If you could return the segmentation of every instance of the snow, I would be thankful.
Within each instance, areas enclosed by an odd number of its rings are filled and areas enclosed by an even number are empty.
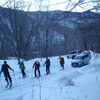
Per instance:
[[[27,61],[24,61],[26,68],[25,72],[26,70],[27,77],[25,78],[21,78],[21,73],[18,64],[17,60],[7,60],[8,64],[14,69],[14,74],[11,70],[10,73],[13,80],[13,84],[12,89],[6,88],[5,87],[6,83],[3,74],[1,75],[0,80],[0,100],[100,100],[100,95],[99,97],[100,91],[100,56],[96,57],[95,58],[93,53],[93,55],[89,65],[88,65],[78,68],[71,67],[71,59],[67,59],[67,57],[65,56],[63,56],[65,60],[65,69],[63,70],[61,70],[59,62],[57,59],[59,57],[51,57],[49,58],[51,62],[51,66],[50,68],[51,72],[49,75],[45,75],[45,66],[43,66],[44,62],[45,62],[45,58],[38,58]],[[34,72],[32,69],[33,64],[36,60],[40,61],[41,66],[40,70],[41,72],[41,76],[39,79],[35,78],[33,78],[34,76]],[[3,64],[3,60],[0,60],[0,64]]]

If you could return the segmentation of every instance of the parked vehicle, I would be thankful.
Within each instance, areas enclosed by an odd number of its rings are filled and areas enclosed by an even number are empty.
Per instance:
[[[86,54],[90,56],[91,58],[91,52],[89,51],[84,51],[83,54]]]
[[[89,64],[89,62],[91,58],[91,54],[89,53],[85,53],[87,54],[83,53],[81,54],[80,54],[74,57],[71,63],[72,67],[79,67]]]
[[[71,51],[67,56],[68,59],[72,59],[77,55],[83,52],[79,50],[75,50],[77,51]]]

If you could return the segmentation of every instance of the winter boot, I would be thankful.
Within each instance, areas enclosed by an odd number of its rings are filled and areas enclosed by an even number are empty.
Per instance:
[[[12,88],[12,84],[11,82],[9,88]]]
[[[8,82],[7,85],[6,84],[5,88],[8,88],[9,84]]]

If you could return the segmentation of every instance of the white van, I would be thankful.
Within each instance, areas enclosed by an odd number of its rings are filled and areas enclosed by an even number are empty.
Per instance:
[[[91,54],[90,53],[86,54],[82,53],[83,54],[80,54],[74,57],[71,63],[72,67],[79,67],[89,64],[89,62],[91,58]]]

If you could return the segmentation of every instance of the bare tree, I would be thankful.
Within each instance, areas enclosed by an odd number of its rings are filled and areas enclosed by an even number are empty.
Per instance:
[[[51,17],[49,16],[51,16],[49,12],[50,8],[49,7],[54,5],[50,5],[47,3],[47,5],[44,5],[44,1],[46,1],[48,2],[50,0],[39,0],[31,1],[29,4],[24,4],[26,3],[22,1],[24,0],[6,0],[8,1],[1,6],[7,6],[5,7],[9,8],[7,13],[6,10],[7,9],[2,9],[0,18],[0,22],[3,23],[3,26],[0,26],[0,27],[2,31],[0,34],[3,38],[1,40],[1,47],[2,49],[7,46],[7,48],[13,51],[14,55],[18,57],[19,58],[24,58],[26,59],[31,56],[28,55],[34,55],[34,57],[41,56],[49,57],[54,51],[55,48],[57,50],[56,54],[59,51],[65,53],[63,52],[67,52],[77,46],[78,43],[79,42],[75,41],[79,39],[76,37],[72,40],[74,41],[73,43],[70,39],[70,43],[68,43],[70,38],[71,40],[74,36],[72,35],[71,39],[66,33],[66,32],[62,35],[64,35],[64,40],[60,43],[58,44],[56,39],[56,43],[54,43],[54,40],[57,34],[55,34],[56,29],[55,24],[56,26],[56,20],[53,20],[53,16]],[[87,0],[89,1],[83,0],[74,1],[72,0],[67,0],[67,1],[56,4],[55,5],[57,5],[61,4],[62,3],[66,3],[66,10],[69,11],[77,10],[79,7],[85,10],[94,10],[99,12],[99,7],[100,1],[98,0],[92,1],[94,0]],[[88,35],[83,32],[85,31],[82,31],[81,34],[84,46],[83,45],[84,49],[88,49],[88,42],[90,41],[84,41],[87,36],[88,38]],[[34,9],[38,12],[30,12],[29,14],[29,10],[32,6],[32,2],[34,3]],[[5,56],[6,57],[10,55],[11,55],[10,51],[8,55],[7,50],[2,50],[5,52],[3,52]],[[92,6],[89,8],[84,9],[86,5],[86,4],[90,4]],[[83,28],[87,29],[85,30],[89,35],[89,31],[88,28],[82,26],[81,30]],[[39,12],[43,10],[47,11],[45,13],[41,13]],[[42,31],[44,36],[42,38],[41,36],[42,34]],[[27,12],[21,11],[24,10],[25,10],[25,8]],[[5,46],[4,46],[6,42],[7,43],[9,43]],[[65,19],[66,21],[68,17],[65,17]],[[60,44],[61,46],[61,48],[57,48],[59,47]],[[98,38],[98,36],[100,34],[96,34]],[[4,39],[6,39],[5,43],[4,41]],[[73,48],[73,44],[75,44],[74,46]],[[42,25],[41,23],[42,21]],[[39,32],[40,30],[41,32]],[[42,42],[42,46],[41,44]]]
[[[27,53],[29,49],[30,44],[32,41],[33,35],[34,37],[35,31],[38,29],[39,25],[40,21],[41,23],[41,17],[37,14],[39,13],[31,15],[32,16],[33,16],[36,18],[33,20],[28,17],[30,15],[28,15],[23,11],[20,12],[18,11],[24,8],[24,6],[23,2],[19,0],[20,1],[10,0],[7,4],[8,9],[9,7],[9,11],[7,14],[6,10],[3,9],[2,12],[2,19],[3,17],[2,22],[4,23],[5,29],[3,32],[3,34],[6,38],[11,44],[13,49],[14,49],[15,52],[17,57],[20,58],[25,58],[27,57]],[[11,9],[12,8],[14,9]]]

